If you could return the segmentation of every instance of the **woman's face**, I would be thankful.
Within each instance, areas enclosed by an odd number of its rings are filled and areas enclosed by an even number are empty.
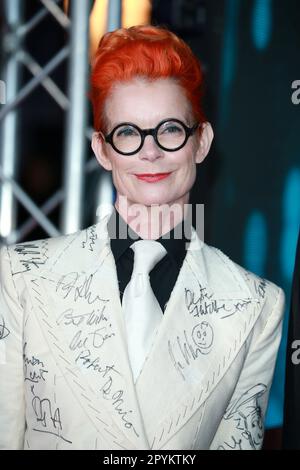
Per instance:
[[[190,137],[184,147],[176,151],[165,151],[158,146],[151,135],[146,136],[143,147],[136,154],[129,156],[122,155],[116,152],[109,143],[105,143],[96,132],[93,136],[92,147],[101,165],[107,170],[112,171],[113,182],[117,192],[117,204],[120,196],[126,197],[129,204],[137,203],[145,206],[177,203],[181,204],[188,203],[189,193],[194,183],[196,176],[196,164],[201,162],[208,152],[213,136],[210,124],[205,122],[201,138],[198,130]],[[108,135],[114,127],[123,122],[133,123],[142,129],[155,128],[163,119],[175,118],[180,120],[189,127],[196,123],[191,117],[191,113],[188,101],[179,85],[170,79],[157,80],[153,82],[137,79],[130,82],[115,85],[106,103],[105,110]],[[136,175],[169,173],[164,179],[142,179]]]

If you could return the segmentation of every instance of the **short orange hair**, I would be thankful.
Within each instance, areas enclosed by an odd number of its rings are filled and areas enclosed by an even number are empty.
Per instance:
[[[194,117],[198,122],[205,122],[205,117],[202,109],[203,83],[203,74],[200,62],[186,43],[166,28],[148,25],[144,25],[119,29],[105,34],[100,41],[92,65],[90,98],[92,102],[94,118],[94,127],[96,131],[104,130],[105,124],[104,105],[112,87],[117,82],[125,82],[138,77],[142,77],[151,80],[166,78],[173,78],[183,89],[190,103]]]

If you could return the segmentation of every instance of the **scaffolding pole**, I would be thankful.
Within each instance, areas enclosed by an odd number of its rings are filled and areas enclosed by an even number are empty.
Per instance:
[[[20,47],[20,40],[17,34],[18,28],[22,20],[22,9],[21,0],[5,0],[4,6],[4,20],[6,27],[3,37],[4,57],[1,77],[4,81],[6,85],[6,101],[10,102],[14,100],[18,93],[20,78],[20,65],[17,58],[17,53]],[[15,179],[17,166],[19,137],[17,130],[18,128],[18,110],[14,108],[0,123],[0,133],[1,137],[0,148],[0,162],[4,177]],[[8,182],[4,182],[1,186],[0,191],[0,237],[5,240],[16,227],[16,204],[12,188]]]
[[[122,4],[121,0],[109,0],[108,10],[107,25],[107,31],[110,32],[121,27]]]
[[[71,43],[69,67],[69,85],[68,96],[70,101],[70,105],[67,115],[66,130],[65,153],[64,160],[65,164],[64,171],[65,200],[63,206],[61,225],[62,232],[66,234],[79,230],[82,226],[83,187],[84,177],[85,152],[86,146],[85,136],[87,124],[87,107],[89,48],[88,34],[89,28],[89,20],[91,1],[72,0],[71,5]]]
[[[1,99],[0,121],[0,239],[6,243],[14,243],[25,239],[37,225],[41,226],[49,236],[56,236],[61,232],[50,222],[49,215],[58,205],[62,204],[62,216],[61,223],[64,234],[80,229],[83,212],[83,190],[85,176],[99,168],[99,183],[94,196],[96,205],[113,200],[113,188],[110,175],[100,169],[94,158],[85,163],[86,138],[89,142],[94,129],[87,127],[87,109],[89,45],[88,40],[89,19],[92,0],[74,0],[70,1],[71,19],[62,11],[62,0],[40,0],[41,8],[32,17],[24,22],[23,15],[24,2],[20,0],[3,0],[2,6],[4,25],[2,45],[4,59],[1,65],[1,92],[6,91],[6,96]],[[44,88],[66,114],[66,124],[64,158],[64,187],[59,189],[40,209],[17,182],[18,148],[21,133],[17,132],[20,105],[40,86]],[[42,68],[24,47],[26,36],[50,14],[70,35],[65,45]],[[49,75],[69,56],[68,95],[64,94]],[[121,27],[121,0],[109,0],[108,9],[107,31]],[[29,219],[17,228],[16,200],[29,212]],[[34,76],[21,87],[20,73],[26,67]]]

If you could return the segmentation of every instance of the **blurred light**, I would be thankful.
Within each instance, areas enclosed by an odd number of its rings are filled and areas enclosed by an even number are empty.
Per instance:
[[[230,98],[230,90],[234,77],[236,71],[237,59],[238,33],[239,10],[241,5],[240,0],[227,0],[225,8],[224,30],[223,37],[223,46],[222,57],[221,72],[219,106],[219,128],[223,127],[228,122],[227,120],[229,107],[231,103]]]
[[[264,276],[265,270],[266,259],[267,251],[267,231],[265,217],[258,211],[254,211],[249,217],[246,227],[245,235],[244,254],[245,265],[247,269],[255,273],[260,276]]]
[[[98,217],[100,219],[106,216],[108,212],[108,208],[111,208],[114,202],[114,194],[115,192],[113,184],[112,185],[111,174],[108,172],[101,172],[100,174],[99,181],[97,186],[96,195],[96,201],[97,205],[96,214],[96,218],[94,222],[97,222]]]
[[[95,0],[90,17],[90,57],[93,57],[98,45],[101,38],[106,31],[107,27],[108,9],[108,4],[109,0]]]
[[[285,187],[283,192],[282,221],[282,233],[280,255],[281,268],[283,276],[285,277],[286,281],[291,282],[295,260],[296,246],[298,235],[300,220],[300,168],[292,168],[289,172],[286,178]]]
[[[285,180],[283,191],[281,225],[282,226],[279,256],[282,275],[281,287],[283,287],[286,295],[286,311],[284,317],[282,338],[278,354],[277,360],[266,418],[266,427],[282,427],[283,417],[284,387],[285,364],[288,330],[288,326],[291,284],[295,260],[296,248],[300,219],[300,168],[294,167],[289,172]]]
[[[253,8],[252,17],[252,23],[251,27],[252,33],[252,39],[255,46],[258,50],[264,50],[268,45],[271,37],[272,15],[272,0],[255,0]]]
[[[122,5],[122,26],[127,28],[131,26],[150,23],[151,15],[151,0],[123,0]]]
[[[96,50],[100,40],[103,35],[107,30],[108,6],[109,0],[94,0],[90,18],[90,57],[92,58]],[[149,24],[151,20],[151,14],[152,4],[151,0],[122,0],[122,26],[127,28],[131,26],[143,24]],[[69,0],[64,0],[64,8],[65,12],[68,12]]]

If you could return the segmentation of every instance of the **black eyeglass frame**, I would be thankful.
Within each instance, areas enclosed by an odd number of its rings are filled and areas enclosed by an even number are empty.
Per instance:
[[[165,151],[172,152],[180,150],[181,148],[185,146],[188,139],[196,130],[199,127],[200,123],[195,123],[192,127],[188,127],[188,126],[178,119],[174,118],[170,118],[162,121],[154,128],[145,129],[141,129],[136,125],[132,123],[128,122],[124,122],[119,124],[108,134],[104,136],[105,142],[109,143],[117,153],[128,156],[133,155],[139,152],[143,146],[146,135],[151,135],[154,139],[156,143],[159,147]],[[157,133],[159,128],[166,122],[176,122],[183,126],[185,131],[186,135],[184,142],[179,146],[173,149],[166,148],[160,144],[157,138]],[[131,152],[122,152],[114,145],[113,140],[113,136],[117,129],[126,125],[128,125],[135,128],[139,133],[141,137],[141,143],[139,147],[135,151]]]

